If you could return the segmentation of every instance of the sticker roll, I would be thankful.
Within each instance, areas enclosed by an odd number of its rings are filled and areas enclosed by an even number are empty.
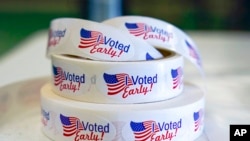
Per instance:
[[[163,56],[153,46],[144,41],[139,40],[133,36],[129,34],[123,32],[119,29],[111,26],[96,22],[82,19],[74,18],[58,18],[51,21],[50,26],[48,43],[47,48],[47,57],[51,57],[52,54],[64,54],[77,56],[91,59],[95,60],[118,61],[146,60],[160,58]]]
[[[205,104],[204,95],[200,89],[194,85],[185,83],[183,94],[173,99],[157,102],[138,104],[102,104],[81,102],[72,100],[56,95],[51,89],[50,83],[46,83],[41,90],[41,94],[42,132],[48,137],[53,140],[59,141],[81,141],[85,140],[106,141],[161,141],[165,140],[178,141],[192,141],[198,138],[202,134],[204,127],[204,110]]]
[[[186,58],[196,66],[203,77],[204,77],[204,72],[202,66],[202,61],[197,47],[195,43],[185,32],[181,30],[177,27],[172,24],[162,20],[155,18],[144,16],[118,16],[120,17],[116,17],[108,19],[102,22],[102,23],[116,27],[124,31],[125,32],[130,34],[145,41],[154,46],[158,48],[166,48],[174,51],[180,54]]]
[[[114,62],[90,60],[71,56],[55,55],[51,56],[53,74],[52,79],[52,90],[57,94],[64,97],[80,101],[99,103],[140,103],[157,101],[169,99],[177,96],[183,91],[183,57],[173,51],[165,50],[161,50],[161,53],[165,55],[164,58],[155,60],[147,61]]]

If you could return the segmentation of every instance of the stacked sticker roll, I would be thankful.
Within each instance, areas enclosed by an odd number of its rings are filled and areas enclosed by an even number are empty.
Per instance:
[[[205,100],[203,92],[200,88],[188,82],[183,82],[184,74],[183,70],[185,57],[191,61],[203,75],[200,56],[196,46],[190,37],[176,27],[164,21],[149,17],[137,16],[122,16],[107,20],[101,23],[75,18],[60,18],[56,19],[51,22],[47,49],[47,57],[51,59],[52,67],[52,76],[51,81],[44,85],[41,89],[42,130],[44,134],[53,140],[68,141],[83,141],[87,140],[102,141],[181,141],[195,140],[202,134],[204,126],[204,105]]]

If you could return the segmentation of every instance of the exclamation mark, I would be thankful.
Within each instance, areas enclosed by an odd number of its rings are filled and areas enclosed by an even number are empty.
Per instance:
[[[175,132],[175,136],[177,136],[178,127],[177,129],[176,127]]]
[[[81,85],[79,81],[78,86],[78,90],[80,90],[80,85]]]
[[[101,140],[103,140],[104,134],[104,132],[102,132],[101,136]]]
[[[151,83],[150,87],[150,91],[152,91],[153,83]]]
[[[123,52],[122,50],[121,50],[118,56],[119,58],[120,56]]]

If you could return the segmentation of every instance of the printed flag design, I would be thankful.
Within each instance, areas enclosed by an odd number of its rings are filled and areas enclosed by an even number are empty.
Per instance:
[[[175,89],[182,84],[182,76],[183,74],[182,69],[183,68],[179,67],[176,69],[171,69],[171,73],[173,82],[173,89]]]
[[[65,80],[65,76],[63,72],[63,69],[60,67],[55,67],[53,64],[53,68],[54,80],[54,85],[56,86],[60,84]]]
[[[143,23],[125,23],[126,28],[129,30],[130,34],[137,36],[139,36],[151,31],[152,31],[150,27],[147,25]]]
[[[109,74],[105,73],[104,72],[103,77],[107,85],[108,89],[108,95],[114,95],[119,93],[125,89],[127,87],[133,84],[131,79],[128,74],[124,73],[114,74]]]
[[[44,126],[47,126],[47,124],[50,120],[51,116],[51,112],[49,111],[47,111],[42,108],[41,111],[42,116],[41,120]]]
[[[198,131],[199,128],[202,122],[202,110],[197,111],[199,112],[194,112],[193,114],[194,124],[195,128],[194,129],[195,132]]]
[[[82,28],[80,32],[80,43],[78,47],[81,48],[86,48],[96,46],[100,44],[103,44],[104,43],[103,34],[101,32],[95,31],[90,31],[83,28]]]
[[[146,53],[146,60],[154,60],[154,58],[148,53]]]
[[[83,127],[79,119],[75,117],[68,117],[61,114],[60,113],[60,118],[63,128],[63,135],[69,137],[67,136],[71,136],[73,135],[79,130],[83,130]]]
[[[200,66],[201,61],[200,63],[200,58],[198,53],[197,52],[194,48],[193,46],[192,48],[192,46],[186,39],[185,42],[187,46],[189,51],[189,55],[197,61]]]
[[[150,121],[139,122],[135,122],[131,121],[130,124],[132,130],[134,134],[135,140],[136,141],[145,141],[150,138],[154,133],[155,135],[155,133],[160,131],[158,126],[155,121],[149,120]]]

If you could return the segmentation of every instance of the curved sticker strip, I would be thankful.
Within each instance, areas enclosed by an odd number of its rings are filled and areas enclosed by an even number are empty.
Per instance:
[[[54,92],[59,95],[68,98],[80,101],[100,103],[138,103],[151,102],[169,99],[177,96],[183,91],[183,57],[176,53],[162,48],[161,52],[165,55],[164,58],[155,60],[147,61],[114,62],[102,61],[97,61],[78,58],[72,56],[54,55],[51,56],[52,62],[53,77],[52,82],[52,87]]]
[[[42,119],[43,123],[42,130],[47,136],[53,140],[60,140],[67,141],[78,140],[115,141],[125,139],[126,141],[143,140],[143,141],[150,140],[158,141],[161,140],[182,141],[193,140],[197,139],[202,134],[204,127],[204,101],[205,103],[204,95],[198,87],[190,84],[185,84],[185,88],[183,94],[173,99],[165,101],[140,104],[100,104],[80,102],[64,98],[57,95],[51,91],[51,85],[48,83],[43,86],[41,90],[41,103]]]
[[[80,19],[74,18],[59,18],[51,21],[49,34],[49,38],[47,48],[47,56],[49,57],[53,54],[65,54],[78,56],[95,60],[118,61],[126,61],[143,60],[161,58],[162,56],[153,46],[145,42],[141,41],[134,37],[129,34],[123,33],[120,29],[107,25],[87,20]]]
[[[193,63],[198,68],[200,73],[204,78],[204,72],[202,66],[202,61],[198,49],[192,39],[184,32],[175,26],[165,21],[158,19],[150,17],[142,16],[122,16],[113,18],[103,21],[102,23],[116,27],[128,33],[145,41],[158,48],[166,48],[174,51],[182,55]]]

